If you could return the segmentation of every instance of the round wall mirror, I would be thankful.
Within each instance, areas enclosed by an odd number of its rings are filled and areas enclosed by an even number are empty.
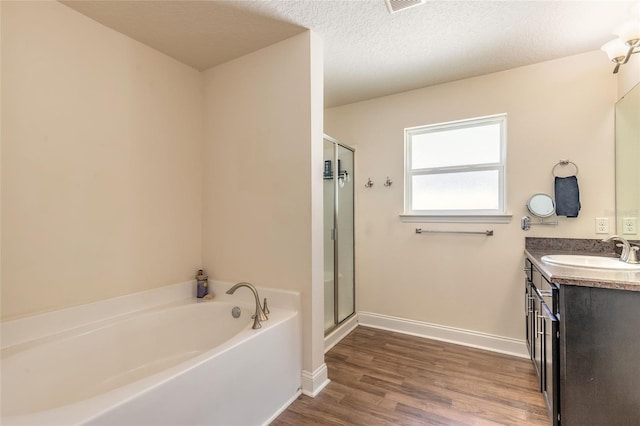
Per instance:
[[[555,210],[555,205],[553,199],[549,195],[542,193],[538,193],[530,197],[527,203],[527,207],[530,213],[538,217],[548,217],[554,214]]]

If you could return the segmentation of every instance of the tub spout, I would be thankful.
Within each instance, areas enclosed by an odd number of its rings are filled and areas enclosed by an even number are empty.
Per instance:
[[[237,289],[241,287],[245,287],[249,289],[253,294],[255,298],[256,306],[256,311],[253,317],[254,321],[252,328],[255,329],[261,328],[261,321],[269,320],[263,309],[260,303],[260,298],[256,289],[253,285],[247,282],[241,282],[236,284],[232,287],[225,293],[229,294],[233,294]]]

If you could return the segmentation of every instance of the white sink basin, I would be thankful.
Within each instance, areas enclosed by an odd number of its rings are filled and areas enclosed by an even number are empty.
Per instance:
[[[640,264],[631,264],[621,261],[617,258],[582,255],[546,255],[541,258],[542,261],[549,264],[565,266],[601,269],[633,271],[640,271]]]

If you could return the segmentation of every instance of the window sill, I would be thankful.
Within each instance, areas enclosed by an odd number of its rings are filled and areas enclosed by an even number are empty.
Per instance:
[[[427,215],[405,214],[399,215],[402,222],[419,223],[502,223],[506,224],[511,222],[512,216],[511,214],[481,215]]]

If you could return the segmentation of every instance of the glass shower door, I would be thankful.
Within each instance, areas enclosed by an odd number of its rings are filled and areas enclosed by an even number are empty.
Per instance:
[[[338,166],[343,169],[338,173],[337,198],[337,221],[336,228],[338,229],[337,248],[338,261],[337,268],[338,285],[336,286],[338,298],[337,303],[337,320],[338,324],[353,314],[355,309],[354,284],[354,184],[353,176],[354,164],[354,152],[340,145],[337,145],[338,155]]]
[[[354,163],[354,154],[353,150],[340,144],[332,138],[324,137],[324,235],[325,277],[324,285],[325,303],[325,333],[330,332],[355,312],[354,228],[354,181],[353,177]]]
[[[325,138],[324,143],[324,181],[323,185],[324,199],[324,303],[324,327],[325,331],[332,328],[335,324],[334,313],[334,306],[335,302],[334,291],[334,254],[335,256],[334,243],[335,197],[333,164],[335,163],[335,144]]]

